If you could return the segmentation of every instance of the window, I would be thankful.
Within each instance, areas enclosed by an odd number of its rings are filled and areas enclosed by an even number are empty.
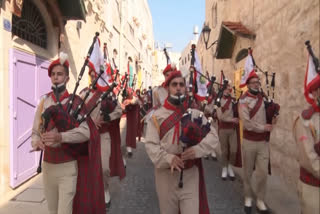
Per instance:
[[[217,25],[217,2],[214,2],[211,9],[211,14],[212,26],[214,29]]]
[[[44,22],[43,18],[39,10],[34,4],[31,0],[25,0],[23,6],[21,17],[18,17],[14,15],[12,17],[12,34],[43,48],[47,48],[47,33],[46,26]]]

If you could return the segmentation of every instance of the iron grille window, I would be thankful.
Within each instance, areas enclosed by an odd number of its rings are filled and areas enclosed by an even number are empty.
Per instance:
[[[17,36],[25,40],[30,42],[43,48],[47,48],[47,33],[46,26],[44,22],[43,18],[39,10],[34,4],[31,0],[25,0],[23,6],[21,17],[16,17],[18,16],[13,15],[12,20],[12,34]]]

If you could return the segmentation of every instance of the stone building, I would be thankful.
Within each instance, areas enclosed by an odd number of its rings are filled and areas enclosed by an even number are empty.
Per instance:
[[[302,1],[298,0],[261,1],[257,0],[206,0],[205,25],[209,26],[211,30],[208,46],[218,39],[217,45],[206,50],[203,33],[200,37],[197,46],[204,67],[208,69],[210,74],[216,74],[220,79],[220,70],[223,70],[228,79],[238,82],[245,61],[247,48],[251,47],[257,65],[263,70],[269,73],[276,73],[275,101],[281,105],[280,115],[278,123],[271,136],[271,162],[273,174],[279,176],[292,188],[296,189],[299,173],[297,158],[297,150],[292,133],[293,122],[297,116],[307,105],[303,95],[303,86],[307,60],[307,53],[304,42],[309,39],[318,58],[320,54],[319,33],[319,0]],[[261,75],[261,80],[265,91],[265,76]]]
[[[153,53],[153,61],[152,80],[152,87],[160,85],[164,82],[164,76],[162,72],[167,65],[167,60],[164,51],[158,48],[156,48]],[[180,53],[176,52],[172,52],[168,50],[167,51],[167,52],[170,58],[171,62],[176,64],[177,69],[180,69],[179,64],[179,59],[181,55]]]
[[[21,1],[15,0],[0,0],[0,9],[1,26],[0,35],[0,164],[0,195],[4,196],[13,189],[17,187],[36,174],[36,169],[38,165],[39,152],[29,153],[31,149],[30,139],[34,113],[40,96],[51,90],[51,82],[47,75],[47,69],[51,61],[57,58],[58,52],[63,51],[69,55],[70,69],[70,80],[68,86],[69,92],[73,90],[89,47],[96,32],[100,33],[99,37],[102,44],[107,43],[109,57],[115,57],[115,61],[122,74],[127,71],[128,58],[132,57],[134,65],[134,71],[140,79],[140,85],[143,78],[150,78],[152,69],[153,35],[152,19],[147,0],[58,0],[25,0]],[[79,86],[78,92],[88,85],[87,69]],[[117,51],[117,55],[113,55],[113,50]],[[144,85],[148,87],[148,81]]]

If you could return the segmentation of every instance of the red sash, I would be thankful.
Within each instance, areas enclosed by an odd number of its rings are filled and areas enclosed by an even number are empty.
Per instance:
[[[223,113],[227,110],[229,109],[230,104],[232,100],[230,96],[229,98],[228,96],[227,101],[223,107],[221,109]]]
[[[257,96],[258,100],[256,103],[256,104],[252,110],[251,110],[249,114],[250,114],[250,119],[252,119],[258,111],[259,110],[261,106],[263,101],[263,98],[260,94]]]
[[[167,99],[166,98],[164,105],[165,108],[174,111],[170,116],[161,123],[160,128],[160,141],[164,136],[171,128],[175,127],[174,137],[173,142],[173,144],[176,136],[179,143],[179,133],[180,133],[179,129],[179,125],[180,119],[181,119],[185,109],[186,109],[186,105],[187,103],[185,101],[182,108],[174,106],[167,101]]]
[[[86,107],[89,112],[96,104],[96,103],[100,97],[102,93],[101,91],[97,90],[96,90],[90,99],[86,104]]]

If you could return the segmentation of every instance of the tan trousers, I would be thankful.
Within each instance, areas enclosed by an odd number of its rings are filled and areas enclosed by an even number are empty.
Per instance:
[[[299,180],[298,186],[299,188],[299,195],[301,207],[301,213],[304,214],[319,214],[320,212],[320,188],[305,184]]]
[[[120,125],[119,123],[120,128],[121,142],[121,147],[122,155],[125,155],[126,153],[126,140],[127,124],[127,119],[126,117],[122,117],[120,121]]]
[[[242,148],[242,152],[243,156],[242,159],[243,163],[244,181],[244,196],[253,198],[252,186],[252,182],[251,180],[253,171],[255,165],[257,189],[256,194],[257,192],[257,198],[263,200],[265,199],[266,188],[268,172],[269,152],[269,144],[264,141],[251,141],[243,138]]]
[[[49,212],[51,214],[72,214],[73,200],[76,192],[77,178],[78,171],[77,160],[59,164],[54,164],[43,162],[43,177],[44,193],[47,201]]]
[[[227,167],[228,163],[234,163],[235,161],[237,149],[237,134],[235,129],[219,129],[218,135],[219,133],[219,138],[221,149],[221,161],[222,167]],[[228,147],[230,150],[230,158],[228,162],[228,159]]]
[[[101,134],[101,152],[102,170],[103,175],[104,189],[106,193],[108,190],[109,185],[108,184],[110,176],[110,164],[109,166],[111,151],[111,140],[109,132],[108,132]]]
[[[177,214],[180,207],[180,214],[199,214],[199,175],[198,168],[195,166],[191,168],[184,171],[183,178],[183,188],[178,187],[180,175],[179,171],[174,171],[174,173],[171,173],[170,169],[155,169],[155,181],[156,189],[159,201],[160,210],[160,214]]]

